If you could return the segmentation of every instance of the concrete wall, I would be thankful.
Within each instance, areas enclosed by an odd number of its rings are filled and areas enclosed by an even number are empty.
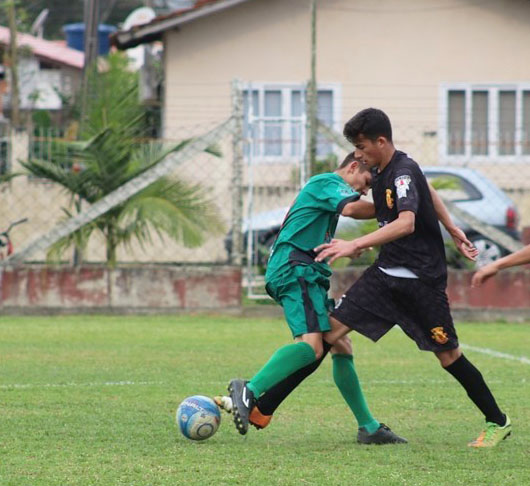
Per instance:
[[[110,270],[103,266],[89,266],[76,269],[69,267],[48,267],[41,265],[28,265],[11,269],[4,269],[0,274],[0,310],[4,313],[48,313],[102,312],[135,313],[154,311],[166,312],[239,309],[241,304],[241,278],[240,269],[228,266],[206,267],[152,266],[126,267]]]
[[[41,265],[29,265],[14,269],[5,269],[0,274],[0,313],[5,314],[89,313],[99,312],[120,314],[207,311],[241,311],[241,271],[236,267],[225,266],[209,267],[152,266],[124,267],[109,271],[105,266],[88,266],[76,270],[69,267],[48,267]],[[502,319],[530,321],[530,272],[528,268],[503,271],[478,290],[469,287],[472,271],[453,271],[449,274],[448,295],[455,318],[481,320]],[[337,299],[359,278],[364,269],[352,267],[335,271],[332,278],[331,296]],[[277,306],[258,306],[272,315],[281,316],[281,308]]]

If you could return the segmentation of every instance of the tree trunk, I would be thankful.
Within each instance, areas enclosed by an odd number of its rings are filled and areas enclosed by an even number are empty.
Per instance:
[[[107,265],[112,268],[114,268],[116,264],[116,247],[117,245],[113,222],[107,223],[107,229],[106,234],[107,238],[106,245],[106,253]]]

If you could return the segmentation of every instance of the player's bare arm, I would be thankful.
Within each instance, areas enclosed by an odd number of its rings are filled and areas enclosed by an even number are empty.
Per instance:
[[[375,218],[375,207],[372,202],[361,200],[357,200],[359,201],[352,202],[345,205],[342,211],[342,216],[350,217],[356,219],[371,219]]]
[[[488,279],[497,274],[500,270],[514,266],[530,263],[530,244],[522,249],[499,259],[481,268],[473,275],[472,282],[472,287],[478,287],[484,283]]]
[[[468,239],[463,231],[455,225],[443,201],[434,188],[429,182],[428,184],[429,188],[435,210],[440,221],[451,236],[459,252],[465,257],[470,260],[475,261],[478,254],[478,250],[474,246]]]
[[[374,232],[351,241],[347,241],[336,239],[329,243],[318,246],[315,250],[318,254],[315,260],[320,262],[329,257],[329,263],[333,263],[338,258],[345,257],[356,258],[366,249],[375,246],[379,246],[385,244],[413,233],[415,228],[415,214],[411,211],[401,211],[397,219]]]

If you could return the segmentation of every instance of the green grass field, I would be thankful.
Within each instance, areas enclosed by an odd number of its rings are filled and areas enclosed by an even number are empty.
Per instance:
[[[287,326],[279,319],[250,319],[210,316],[127,317],[71,316],[65,317],[0,317],[0,486],[135,485],[363,485],[406,486],[507,485],[522,486],[530,484],[530,413],[528,344],[530,340],[530,324],[459,324],[460,342],[476,347],[465,354],[480,368],[502,407],[510,414],[515,429],[511,437],[494,450],[472,450],[465,445],[481,431],[482,419],[461,388],[440,368],[432,354],[421,352],[398,330],[391,331],[377,346],[358,335],[353,335],[357,369],[374,415],[411,441],[405,446],[360,446],[355,443],[356,426],[332,380],[329,359],[281,406],[268,430],[250,430],[246,438],[238,435],[228,415],[224,415],[219,432],[210,440],[200,443],[186,440],[179,432],[174,419],[176,407],[184,397],[195,394],[213,395],[223,391],[231,377],[251,377],[277,347],[289,341]],[[484,348],[504,354],[487,354]]]

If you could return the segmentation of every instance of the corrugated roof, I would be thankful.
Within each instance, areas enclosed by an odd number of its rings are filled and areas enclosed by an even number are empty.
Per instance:
[[[27,34],[21,33],[17,33],[17,44],[20,46],[28,46],[36,57],[41,58],[61,64],[79,69],[83,69],[84,63],[84,53],[75,49],[66,46],[54,41],[50,41]],[[0,26],[0,45],[8,45],[10,41],[10,31],[8,27]]]

